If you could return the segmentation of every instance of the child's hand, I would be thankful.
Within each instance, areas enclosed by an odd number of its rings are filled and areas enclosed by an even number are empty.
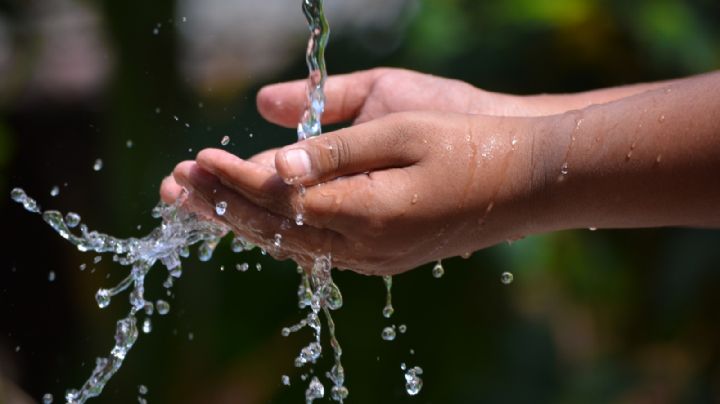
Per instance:
[[[534,231],[530,201],[533,190],[533,161],[541,160],[533,156],[541,142],[534,143],[533,137],[544,125],[541,119],[520,119],[436,113],[402,113],[388,116],[289,146],[277,153],[274,168],[266,158],[256,157],[256,162],[243,160],[225,151],[211,149],[202,151],[195,162],[180,163],[173,173],[176,182],[192,190],[191,207],[227,223],[236,233],[263,247],[272,255],[292,258],[305,266],[310,264],[312,256],[330,252],[336,266],[370,274],[392,274],[407,270],[429,261],[467,253]],[[228,202],[227,212],[222,216],[214,215],[214,205],[221,201]],[[284,183],[290,181],[307,186],[304,197],[300,198],[296,187]],[[294,220],[302,204],[305,225],[297,226]],[[167,180],[162,192],[169,196],[176,185]],[[272,246],[276,234],[282,235],[281,248]]]
[[[484,91],[461,81],[443,78],[401,69],[379,68],[343,75],[331,76],[325,84],[326,108],[322,121],[329,124],[343,122],[363,123],[392,113],[410,111],[434,111],[494,115],[512,115],[523,116],[531,114],[524,110],[518,97]],[[306,104],[306,80],[267,86],[258,93],[257,102],[259,111],[268,121],[290,128],[296,127]]]

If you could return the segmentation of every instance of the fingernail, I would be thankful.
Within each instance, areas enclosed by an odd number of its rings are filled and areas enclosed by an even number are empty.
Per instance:
[[[284,153],[288,168],[288,176],[291,178],[298,178],[303,177],[309,174],[311,170],[311,162],[308,153],[302,149],[291,149]]]

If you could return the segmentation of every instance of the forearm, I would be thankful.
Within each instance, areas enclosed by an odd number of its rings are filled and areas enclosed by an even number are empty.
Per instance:
[[[553,128],[549,137],[536,141],[544,159],[542,166],[534,168],[534,188],[540,194],[541,230],[548,231],[569,228],[609,227],[614,228],[672,226],[718,227],[720,222],[720,72],[685,80],[606,104],[594,106],[548,118]]]
[[[700,78],[713,74],[711,73],[706,75],[647,83],[641,83],[567,94],[543,94],[522,96],[505,94],[491,93],[494,98],[499,100],[497,115],[516,116],[543,116],[559,114],[572,110],[582,109],[594,105],[604,104],[657,89],[665,88],[682,83],[686,81]]]

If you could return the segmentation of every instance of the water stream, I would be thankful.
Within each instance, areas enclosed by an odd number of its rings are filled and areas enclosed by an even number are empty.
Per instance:
[[[116,296],[127,291],[130,305],[128,315],[117,321],[114,345],[107,356],[97,358],[93,372],[80,388],[67,390],[65,397],[68,404],[82,404],[91,398],[99,396],[108,382],[119,369],[141,332],[150,333],[152,328],[151,318],[153,314],[166,315],[171,308],[164,300],[151,301],[145,297],[145,278],[158,262],[168,274],[163,286],[169,290],[182,275],[181,260],[190,256],[190,247],[197,245],[197,256],[202,261],[210,260],[217,245],[229,232],[228,227],[180,208],[189,195],[185,191],[173,205],[160,204],[152,210],[153,217],[161,220],[160,225],[142,238],[120,238],[88,229],[78,214],[71,212],[65,215],[55,210],[42,210],[36,201],[19,188],[11,190],[11,198],[31,213],[38,214],[62,237],[74,245],[79,251],[111,255],[113,261],[130,269],[129,274],[116,285],[98,290],[95,297],[100,310],[108,307]],[[332,257],[329,253],[316,257],[312,268],[298,268],[302,278],[297,292],[299,308],[308,310],[307,314],[299,323],[282,329],[283,337],[308,327],[312,330],[313,338],[300,352],[294,361],[297,367],[314,366],[323,352],[321,341],[322,330],[321,313],[325,320],[334,363],[326,375],[330,382],[330,399],[342,403],[350,394],[345,384],[345,373],[341,362],[342,350],[337,338],[335,324],[330,312],[343,307],[342,293],[332,279]],[[323,0],[303,0],[302,9],[307,19],[310,32],[306,56],[309,73],[307,87],[307,105],[297,129],[298,140],[322,134],[321,121],[325,106],[324,86],[327,75],[324,54],[330,32],[323,8]],[[325,387],[317,376],[312,376],[305,393],[306,403],[325,397]],[[422,386],[421,369],[413,368],[405,373],[407,393],[411,395],[417,394]],[[388,298],[382,314],[388,319],[393,313],[391,294],[392,278],[387,275],[384,279]],[[235,236],[231,248],[235,252],[252,250],[254,246]],[[226,202],[220,202],[215,210],[218,215],[223,215],[227,208]],[[295,219],[298,226],[304,225],[301,206]],[[271,243],[280,248],[282,235],[278,232]],[[98,160],[92,168],[97,171],[102,168],[102,161]],[[249,264],[237,265],[238,271],[247,271]],[[283,375],[283,384],[290,384],[289,377]],[[230,139],[223,139],[221,143],[226,144]]]

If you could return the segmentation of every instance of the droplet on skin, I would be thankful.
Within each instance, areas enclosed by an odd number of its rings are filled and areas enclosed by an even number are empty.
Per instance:
[[[564,162],[561,167],[561,169],[560,171],[562,176],[566,176],[569,173],[568,164],[567,162]]]
[[[655,161],[657,163],[655,164],[660,164],[662,160],[662,155],[658,155]]]
[[[218,216],[222,216],[226,213],[227,207],[227,202],[223,201],[221,201],[217,203],[215,207],[215,211]]]
[[[412,203],[413,205],[417,203],[418,201],[418,194],[414,194],[411,201],[411,205]]]
[[[53,186],[50,192],[50,194],[52,197],[56,197],[59,195],[60,191],[59,187],[56,185],[57,186]]]
[[[593,232],[597,230],[597,228],[595,227],[591,227],[587,230],[592,231],[593,231]]]
[[[666,118],[665,117],[664,113],[663,115],[658,116],[658,122],[660,123],[664,123]]]
[[[226,135],[221,140],[221,145],[226,146],[228,145],[230,141],[230,137]]]
[[[501,281],[504,285],[508,285],[512,283],[514,279],[514,275],[510,272],[503,272],[501,276]]]
[[[97,172],[101,170],[103,167],[103,160],[98,158],[94,163],[93,168],[93,170]]]

